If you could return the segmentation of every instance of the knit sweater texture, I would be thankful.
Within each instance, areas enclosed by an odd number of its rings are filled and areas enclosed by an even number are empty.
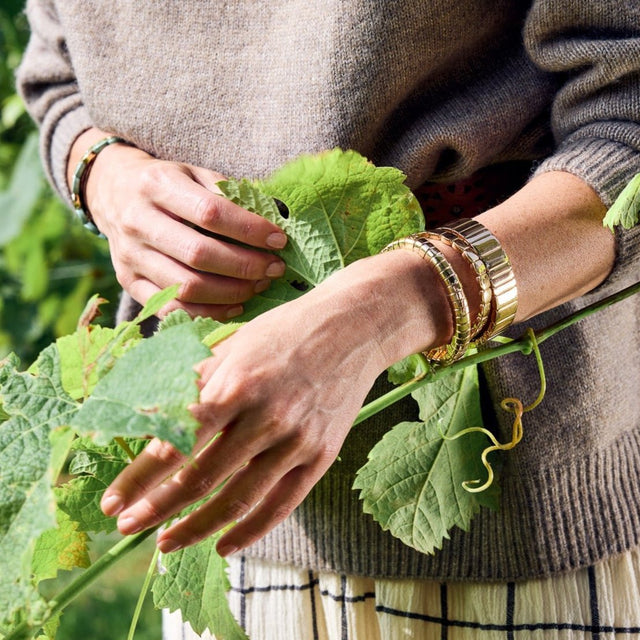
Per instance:
[[[223,2],[152,0],[127,1],[29,0],[27,9],[33,35],[18,74],[18,87],[41,130],[41,152],[49,179],[64,199],[70,200],[64,175],[71,144],[82,131],[93,125],[123,137],[157,157],[204,166],[235,177],[262,177],[296,155],[337,147],[357,149],[378,165],[393,165],[405,171],[410,188],[431,181],[455,181],[485,166],[516,160],[533,161],[536,172],[564,170],[583,178],[608,206],[640,167],[640,4],[635,0],[348,0],[230,0]],[[354,473],[389,426],[414,416],[411,403],[399,404],[354,429],[347,438],[341,456],[294,514],[246,552],[270,560],[366,575],[505,581],[553,574],[585,565],[640,544],[640,303],[636,296],[587,318],[541,345],[549,383],[545,401],[527,417],[523,442],[504,458],[500,510],[479,512],[467,533],[456,529],[435,555],[420,554],[385,532],[363,511],[352,485]],[[497,405],[505,395],[531,400],[539,389],[534,359],[512,354],[483,366],[483,387],[488,401],[486,421],[503,441],[509,439],[511,420]],[[617,232],[617,261],[607,280],[591,293],[534,318],[527,325],[542,327],[638,279],[640,272],[640,229]],[[133,303],[125,295],[122,313],[130,313]]]

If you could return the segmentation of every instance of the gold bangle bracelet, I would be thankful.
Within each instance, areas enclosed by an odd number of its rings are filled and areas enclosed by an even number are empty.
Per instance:
[[[394,241],[384,248],[383,252],[399,249],[407,249],[416,253],[431,264],[445,285],[446,293],[452,311],[454,322],[454,330],[451,342],[449,344],[434,348],[424,353],[425,357],[442,365],[450,364],[461,358],[469,347],[471,326],[468,305],[462,286],[455,272],[445,257],[430,241],[419,234],[411,236]]]
[[[491,284],[492,296],[492,307],[488,322],[482,334],[475,339],[475,344],[481,344],[505,330],[513,321],[516,314],[518,303],[518,296],[516,282],[510,262],[499,241],[489,230],[480,223],[471,219],[462,219],[451,224],[442,226],[436,229],[436,233],[449,232],[469,246],[480,258],[485,263]]]
[[[483,329],[488,322],[491,310],[492,296],[491,283],[485,263],[480,258],[478,254],[465,243],[452,233],[443,229],[441,232],[431,231],[422,232],[420,235],[430,240],[439,240],[457,251],[469,264],[474,271],[479,289],[480,299],[480,306],[476,317],[471,327],[470,333],[472,343],[477,336],[480,335]]]

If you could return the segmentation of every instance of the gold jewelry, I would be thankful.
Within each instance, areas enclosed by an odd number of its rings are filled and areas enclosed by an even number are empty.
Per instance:
[[[455,249],[470,265],[474,271],[479,288],[480,296],[480,306],[476,318],[471,327],[471,341],[473,342],[475,337],[479,335],[487,323],[491,311],[492,293],[490,280],[485,263],[481,260],[478,254],[465,243],[452,233],[443,229],[440,233],[436,231],[424,231],[420,235],[431,240],[439,240]]]
[[[492,301],[491,312],[486,326],[482,334],[475,339],[475,344],[481,344],[505,330],[513,321],[516,314],[518,303],[518,297],[516,281],[510,262],[499,241],[485,226],[473,219],[461,219],[448,225],[444,225],[435,230],[438,233],[449,232],[459,239],[475,252],[485,264],[491,285],[492,295]]]
[[[468,305],[462,286],[455,272],[443,254],[426,238],[418,234],[394,241],[384,248],[383,252],[399,249],[408,249],[418,254],[430,263],[444,283],[448,300],[451,306],[454,322],[454,330],[451,342],[449,344],[434,348],[424,353],[427,358],[442,365],[450,364],[461,358],[469,346],[471,326]]]

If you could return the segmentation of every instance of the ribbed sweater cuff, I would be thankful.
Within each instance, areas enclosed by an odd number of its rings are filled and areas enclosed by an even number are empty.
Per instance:
[[[607,207],[611,206],[621,191],[636,173],[640,172],[640,154],[630,145],[601,138],[577,138],[561,146],[557,153],[540,164],[534,175],[548,171],[557,170],[569,172],[579,177],[594,188]],[[617,229],[616,234],[616,261],[609,276],[591,293],[597,297],[608,295],[637,281],[637,265],[640,258],[640,226],[629,230]],[[616,138],[623,140],[629,134],[627,125],[621,127]]]
[[[555,154],[542,162],[537,168],[534,175],[550,171],[564,171],[574,174],[582,179],[594,189],[607,207],[611,206],[621,191],[636,173],[640,172],[640,153],[631,146],[623,143],[597,137],[582,137],[569,140],[561,146]]]
[[[56,110],[57,114],[52,114],[42,125],[41,148],[41,155],[47,176],[52,185],[64,201],[71,207],[71,199],[67,183],[66,172],[67,164],[71,148],[77,137],[92,126],[91,118],[83,105],[78,103],[78,98],[74,95],[62,101]],[[56,115],[60,116],[55,119]]]

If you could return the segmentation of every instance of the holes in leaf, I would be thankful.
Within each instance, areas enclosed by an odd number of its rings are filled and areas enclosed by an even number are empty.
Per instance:
[[[303,292],[307,291],[310,287],[311,286],[307,283],[303,281],[296,280],[292,280],[288,282],[292,285],[291,286],[298,290]]]
[[[274,197],[274,201],[278,209],[279,214],[282,218],[287,219],[289,218],[289,210],[286,204],[280,200],[275,198]]]

